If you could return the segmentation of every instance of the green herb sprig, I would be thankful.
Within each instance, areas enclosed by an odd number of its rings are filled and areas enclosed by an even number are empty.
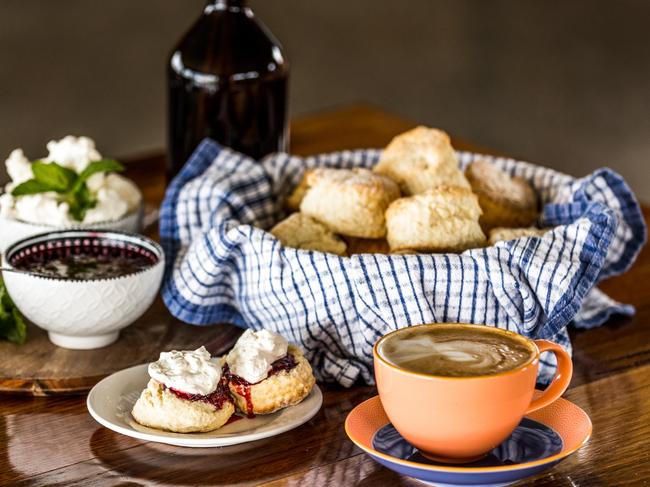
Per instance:
[[[34,178],[24,182],[15,187],[12,192],[13,196],[29,195],[52,191],[58,193],[61,201],[69,203],[69,213],[76,221],[83,221],[87,210],[94,208],[97,202],[90,194],[86,182],[94,174],[104,172],[119,172],[124,170],[124,166],[116,160],[110,159],[104,159],[92,162],[79,174],[54,162],[46,163],[42,161],[34,161],[31,165]]]
[[[6,339],[17,344],[24,344],[27,336],[27,328],[24,319],[7,292],[2,278],[0,276],[0,339]]]

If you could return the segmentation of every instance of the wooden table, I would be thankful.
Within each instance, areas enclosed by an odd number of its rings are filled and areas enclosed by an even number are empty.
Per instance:
[[[91,486],[288,484],[293,485],[423,485],[418,482],[398,475],[374,462],[347,439],[343,427],[344,418],[355,405],[377,393],[373,387],[355,387],[348,390],[333,386],[321,386],[324,391],[324,406],[317,416],[304,426],[271,439],[220,449],[187,449],[142,442],[117,434],[98,425],[86,412],[85,396],[37,398],[0,395],[0,485],[76,485]],[[650,251],[646,249],[630,272],[603,284],[602,288],[614,298],[637,305],[637,314],[631,319],[615,319],[606,325],[590,331],[572,332],[575,348],[575,376],[566,397],[585,409],[593,420],[594,434],[587,446],[552,470],[526,483],[537,486],[583,486],[644,485],[650,483],[650,267]],[[384,146],[392,136],[413,126],[408,122],[370,107],[352,107],[301,119],[292,124],[292,150],[299,155],[347,148]],[[130,173],[142,185],[148,202],[159,202],[163,193],[162,156],[151,156],[130,165]],[[476,148],[456,139],[455,146],[462,148]]]

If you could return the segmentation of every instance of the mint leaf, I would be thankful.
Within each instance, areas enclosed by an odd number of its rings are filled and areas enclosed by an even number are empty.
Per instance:
[[[42,182],[35,179],[31,179],[20,184],[13,189],[11,193],[14,196],[30,195],[40,193],[51,191],[57,191],[54,187]]]
[[[8,294],[3,281],[0,277],[0,339],[4,338],[16,344],[24,344],[27,337],[27,328],[24,319]]]
[[[78,177],[75,171],[64,167],[54,162],[49,163],[45,163],[41,161],[34,161],[31,166],[34,175],[34,179],[53,188],[54,191],[63,193],[71,190]]]
[[[82,172],[78,177],[74,185],[71,190],[73,193],[79,190],[84,183],[94,174],[102,172],[118,172],[124,170],[124,166],[116,160],[110,159],[102,159],[102,160],[91,162]]]
[[[76,221],[83,221],[87,210],[95,207],[97,202],[90,194],[86,182],[94,174],[105,172],[116,172],[124,170],[124,166],[116,160],[110,159],[104,159],[92,162],[78,175],[73,171],[54,162],[46,163],[39,161],[33,161],[32,166],[34,178],[16,186],[12,192],[13,196],[28,195],[51,191],[61,194],[59,201],[67,202],[69,206],[69,213]]]
[[[2,278],[0,276],[0,316],[3,316],[9,314],[11,309],[14,305],[14,304],[7,291]]]
[[[14,325],[9,331],[7,335],[8,340],[19,345],[25,344],[27,337],[27,327],[23,317],[17,307],[12,307],[12,314]]]
[[[77,191],[71,194],[68,200],[69,204],[69,211],[71,216],[78,221],[83,221],[87,210],[95,207],[97,202],[96,200],[92,198],[86,184],[84,182]]]

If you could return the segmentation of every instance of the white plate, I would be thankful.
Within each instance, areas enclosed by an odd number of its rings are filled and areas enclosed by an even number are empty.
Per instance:
[[[102,380],[92,388],[87,399],[87,408],[94,419],[107,428],[122,434],[143,440],[188,447],[219,447],[248,442],[277,435],[297,427],[311,419],[319,410],[322,404],[322,394],[318,386],[314,386],[313,390],[301,403],[268,415],[259,415],[252,419],[243,418],[214,431],[206,433],[174,433],[142,426],[135,421],[130,412],[135,402],[148,382],[147,363],[117,372]]]

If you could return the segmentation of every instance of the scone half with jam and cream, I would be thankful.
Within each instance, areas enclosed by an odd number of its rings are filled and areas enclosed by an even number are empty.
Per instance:
[[[194,351],[178,351],[162,352],[158,361],[149,364],[148,371],[151,379],[132,409],[132,417],[141,425],[178,433],[207,432],[220,428],[229,420],[235,410],[229,391],[227,379],[218,360],[212,360],[210,354],[204,346]]]
[[[222,359],[225,373],[228,377],[229,388],[237,409],[248,416],[272,413],[280,409],[297,404],[310,394],[315,382],[311,367],[299,348],[289,344],[281,335],[265,330],[254,331],[250,329],[244,332],[230,352]]]

